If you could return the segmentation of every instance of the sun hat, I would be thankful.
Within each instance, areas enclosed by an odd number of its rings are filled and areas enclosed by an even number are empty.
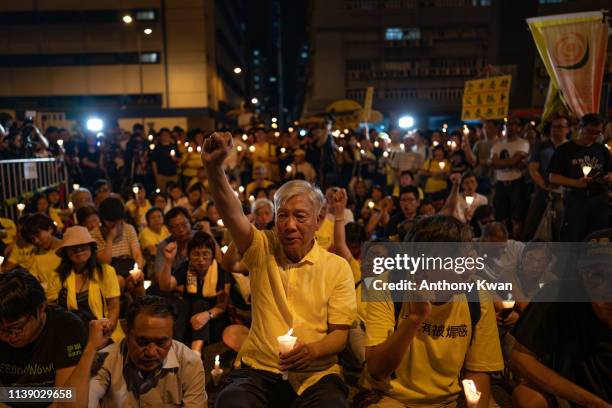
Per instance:
[[[63,239],[59,247],[56,251],[57,255],[61,256],[61,252],[63,248],[73,246],[86,244],[95,243],[95,241],[91,236],[87,228],[82,226],[74,226],[69,228],[64,232]]]

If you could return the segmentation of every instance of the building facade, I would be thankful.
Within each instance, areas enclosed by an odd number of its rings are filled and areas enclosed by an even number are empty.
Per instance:
[[[185,117],[190,126],[212,127],[216,122],[223,121],[223,112],[240,105],[244,98],[243,78],[233,73],[233,68],[245,64],[244,25],[241,21],[243,2],[239,0],[127,0],[102,2],[69,0],[30,1],[0,1],[0,25],[4,34],[0,37],[0,108],[20,111],[65,112],[68,119],[79,120],[82,116],[93,114],[111,118]]]

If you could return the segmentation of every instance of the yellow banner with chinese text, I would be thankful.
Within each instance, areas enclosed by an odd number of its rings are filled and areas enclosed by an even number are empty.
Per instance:
[[[465,121],[470,120],[500,119],[508,117],[510,87],[512,78],[509,74],[504,76],[490,77],[489,78],[466,81],[465,83],[462,104],[462,112],[461,119]]]

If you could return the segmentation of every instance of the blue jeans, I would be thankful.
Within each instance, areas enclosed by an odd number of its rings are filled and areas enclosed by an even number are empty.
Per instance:
[[[282,407],[303,408],[310,407],[314,408],[323,407],[340,407],[345,408],[349,407],[346,397],[348,393],[348,388],[339,376],[333,374],[325,376],[315,384],[307,388],[299,397],[293,390],[288,381],[284,381],[281,375],[250,368],[241,368],[234,371],[229,375],[226,385],[216,398],[215,403],[215,408],[253,408]]]

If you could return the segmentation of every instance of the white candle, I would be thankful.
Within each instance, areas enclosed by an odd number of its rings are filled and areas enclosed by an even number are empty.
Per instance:
[[[80,185],[75,183],[74,185],[73,183],[73,190],[78,190],[80,187]]]
[[[468,408],[476,408],[478,404],[481,394],[477,389],[473,380],[465,379],[462,382],[467,402]]]
[[[0,266],[3,264],[4,258],[3,256],[0,256]]]
[[[389,157],[389,153],[386,151],[384,152],[383,153],[383,157],[387,158]]]
[[[155,149],[155,145],[154,144],[150,144],[149,147],[150,150],[154,150]]]
[[[256,149],[257,148],[253,145],[249,147],[249,150],[252,154],[253,151],[254,153]]]
[[[146,290],[151,286],[152,282],[151,280],[145,280],[144,283],[144,289]]]
[[[285,167],[287,168],[285,169],[287,173],[291,173],[292,171],[292,166],[289,165]]]
[[[457,145],[455,141],[451,141],[451,148],[454,149],[458,146]]]
[[[286,153],[286,149],[285,147],[281,147],[280,150],[280,151],[282,154]]]
[[[201,153],[202,148],[200,147],[202,146],[197,146],[197,149],[196,149],[198,153]]]
[[[57,142],[57,143],[60,148],[63,147],[64,141],[62,139],[58,139]]]
[[[470,131],[469,130],[466,124],[465,126],[464,124],[463,131],[464,136],[468,136]]]
[[[226,245],[222,247],[221,246],[221,251],[224,255],[227,252],[228,248],[228,246]]]
[[[149,134],[148,137],[148,141],[153,141],[154,136],[151,134]]]
[[[245,134],[242,135],[242,140],[246,142],[248,140],[248,136]]]
[[[586,165],[584,166],[582,166],[582,171],[584,175],[584,177],[587,177],[590,172],[591,172],[592,168],[590,166]]]
[[[245,189],[245,187],[241,185],[242,186],[239,186],[238,190],[240,193],[244,193]]]
[[[220,356],[218,355],[217,354],[215,358],[214,369],[216,370],[220,369]]]
[[[72,211],[74,208],[74,206],[71,200],[68,204],[68,209]]]
[[[222,219],[219,219],[217,222],[217,226],[222,227],[224,227],[224,224]]]
[[[368,203],[368,207],[371,209],[373,209],[375,207],[375,203],[373,201],[369,201]]]
[[[185,147],[189,147],[189,142],[185,142],[184,145]]]
[[[441,161],[440,163],[439,161],[439,166],[441,170],[444,170],[445,166],[445,162]]]
[[[381,145],[380,144],[379,141],[375,141],[374,143],[374,147],[377,148]]]
[[[250,202],[254,202],[255,201],[255,197],[252,195],[250,195],[248,199]]]
[[[136,193],[136,196],[139,192],[139,188],[138,186],[134,186],[132,190],[135,195]]]
[[[240,152],[243,150],[243,147],[239,145],[237,147],[237,151]]]
[[[174,157],[176,153],[174,149],[173,148],[170,152],[170,154],[173,158]]]
[[[158,194],[161,192],[160,188],[157,188],[156,191],[157,195]]]
[[[279,351],[284,354],[292,350],[295,344],[297,337],[292,336],[293,328],[292,328],[284,335],[276,337],[279,344]],[[286,380],[288,379],[288,372],[284,371],[283,374],[283,379]]]
[[[23,212],[25,208],[25,204],[23,203],[18,203],[17,206],[18,211],[21,213]]]
[[[468,206],[471,206],[472,205],[474,201],[474,197],[472,196],[467,196],[466,195],[465,200]]]
[[[340,153],[342,153],[344,149],[343,148],[341,145],[338,149]]]
[[[361,149],[360,152],[361,155],[365,155],[365,150],[363,149]]]
[[[130,273],[132,277],[136,277],[140,272],[139,268],[138,263],[135,263],[133,268],[130,272]]]
[[[188,153],[192,153],[193,151],[193,147],[189,146],[188,149]]]

